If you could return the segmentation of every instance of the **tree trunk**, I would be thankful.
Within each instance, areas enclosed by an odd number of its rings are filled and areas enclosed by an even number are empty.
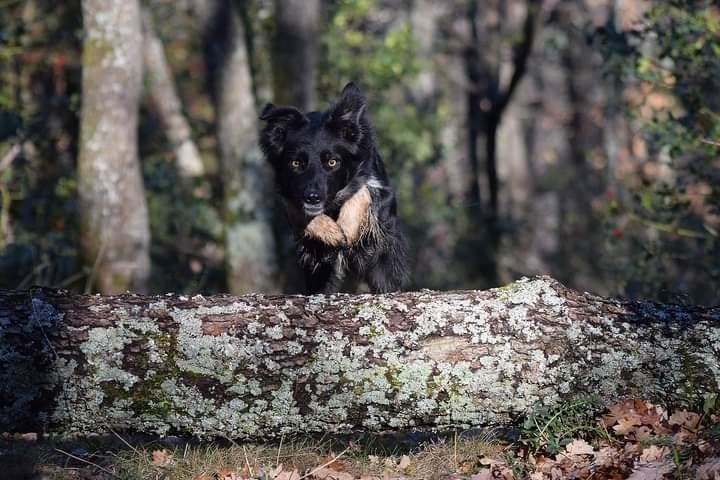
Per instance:
[[[283,105],[293,105],[303,110],[316,109],[316,70],[318,57],[320,0],[275,0],[275,11],[276,27],[273,45],[273,64],[274,102]]]
[[[280,290],[276,249],[272,225],[271,206],[274,198],[271,186],[272,173],[262,156],[258,144],[258,115],[255,104],[245,31],[238,5],[228,0],[214,1],[214,13],[208,24],[207,48],[213,76],[213,85],[224,192],[225,238],[228,290],[236,294],[256,292],[275,293]]]
[[[204,174],[204,167],[196,145],[192,138],[191,128],[182,112],[182,105],[177,93],[171,71],[166,58],[162,42],[155,30],[151,12],[146,8],[142,8],[143,47],[144,61],[149,88],[150,97],[164,128],[165,134],[172,147],[175,154],[179,174],[184,177],[200,176]]]
[[[102,293],[114,293],[127,290],[146,291],[150,268],[149,248],[150,240],[148,215],[137,151],[138,106],[142,77],[142,41],[139,2],[134,0],[120,2],[109,0],[82,0],[84,30],[81,126],[78,167],[81,222],[81,245],[86,264],[91,270],[91,280]]]
[[[595,393],[608,402],[624,397],[640,397],[673,405],[691,404],[720,389],[720,309],[611,300],[569,290],[548,277],[525,279],[492,291],[416,292],[376,295],[202,297],[125,295],[112,297],[74,295],[61,291],[38,289],[27,292],[0,292],[0,431],[46,428],[67,432],[106,432],[109,428],[159,433],[180,432],[198,436],[257,437],[294,433],[494,426],[508,424],[537,404],[552,406],[581,394]]]

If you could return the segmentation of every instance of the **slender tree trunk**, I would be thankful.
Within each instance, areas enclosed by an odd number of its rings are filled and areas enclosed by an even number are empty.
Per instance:
[[[148,216],[137,150],[138,105],[142,79],[142,40],[139,4],[137,0],[118,1],[108,0],[82,0],[84,30],[81,127],[79,153],[79,196],[81,217],[81,245],[86,264],[91,270],[91,280],[101,292],[146,291],[150,270],[149,246],[150,240]]]
[[[89,433],[120,429],[159,433],[180,432],[198,436],[255,437],[299,433],[498,426],[508,424],[538,404],[552,407],[577,395],[596,394],[608,402],[627,397],[639,397],[672,406],[698,402],[720,389],[720,309],[621,301],[575,292],[546,277],[522,280],[491,291],[414,292],[379,295],[200,297],[127,295],[112,297],[74,295],[61,291],[38,289],[27,292],[0,292],[0,432],[49,428],[59,431]]]
[[[275,11],[276,27],[273,45],[273,65],[274,101],[279,104],[293,105],[305,110],[315,109],[316,105],[316,69],[317,65],[320,9],[320,0],[275,0]]]
[[[180,99],[177,93],[171,71],[167,61],[161,40],[155,30],[151,12],[146,8],[141,8],[143,35],[143,58],[150,91],[150,98],[164,127],[165,134],[173,149],[176,158],[178,170],[181,176],[186,177],[200,176],[204,174],[204,167],[196,145],[192,138],[192,131],[182,112],[182,107]]]
[[[271,186],[271,173],[262,156],[258,144],[258,113],[255,104],[245,29],[237,3],[228,0],[219,0],[214,3],[213,14],[208,23],[208,36],[206,40],[213,79],[211,83],[214,93],[224,192],[225,238],[228,289],[235,294],[255,292],[274,293],[280,291],[276,247],[272,224],[271,208],[274,196]]]

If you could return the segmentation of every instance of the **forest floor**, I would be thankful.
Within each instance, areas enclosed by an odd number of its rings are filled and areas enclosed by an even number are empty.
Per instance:
[[[628,400],[608,408],[602,407],[596,399],[586,398],[567,403],[554,410],[539,408],[530,414],[519,429],[493,432],[453,432],[442,434],[369,435],[342,438],[286,439],[262,445],[229,441],[199,442],[173,437],[154,439],[116,434],[106,437],[76,439],[40,438],[34,433],[0,436],[0,478],[10,480],[20,479],[97,480],[119,479],[128,480],[311,480],[436,479],[440,480],[541,479],[681,479],[720,480],[720,402],[716,395],[706,399],[697,412],[683,410],[668,412],[659,406],[639,400]]]

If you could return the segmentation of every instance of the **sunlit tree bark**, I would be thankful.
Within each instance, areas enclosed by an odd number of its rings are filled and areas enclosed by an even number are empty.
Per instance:
[[[192,138],[192,131],[182,111],[182,105],[177,93],[171,71],[167,61],[162,43],[155,29],[151,13],[146,7],[141,10],[143,34],[143,54],[146,78],[148,82],[150,98],[163,125],[165,134],[175,154],[178,171],[181,176],[188,177],[199,176],[204,173],[204,167],[196,145]]]
[[[81,245],[86,265],[90,270],[90,281],[100,292],[146,291],[150,268],[149,248],[150,240],[148,216],[137,150],[138,106],[142,79],[142,41],[139,1],[82,0],[84,28],[81,127],[79,151],[79,195],[81,219]]]

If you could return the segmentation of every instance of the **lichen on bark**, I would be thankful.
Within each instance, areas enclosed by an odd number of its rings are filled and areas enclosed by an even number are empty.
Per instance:
[[[574,292],[543,276],[485,292],[415,292],[381,295],[197,297],[82,297],[64,302],[60,296],[44,297],[40,300],[65,316],[49,339],[55,350],[53,421],[57,428],[88,433],[109,428],[164,433],[175,431],[201,436],[254,437],[287,433],[492,426],[506,424],[538,404],[553,405],[577,395],[595,393],[608,401],[635,395],[668,403],[683,404],[718,390],[720,350],[716,341],[720,332],[719,310],[613,301]]]

